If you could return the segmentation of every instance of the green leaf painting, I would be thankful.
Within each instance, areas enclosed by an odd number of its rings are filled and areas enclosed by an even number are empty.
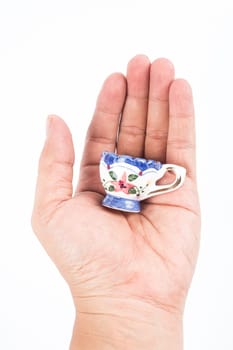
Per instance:
[[[113,185],[110,185],[108,190],[111,192],[115,191],[113,190],[115,189]]]
[[[128,176],[128,181],[132,182],[133,181],[137,179],[138,177],[139,176],[135,174],[131,174],[129,175]]]
[[[109,171],[109,175],[110,175],[112,179],[116,181],[117,179],[117,174],[113,171]]]
[[[130,188],[128,191],[129,194],[136,194],[137,190],[136,192],[136,188]]]

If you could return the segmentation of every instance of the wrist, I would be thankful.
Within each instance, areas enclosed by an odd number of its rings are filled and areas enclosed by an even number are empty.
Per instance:
[[[70,350],[108,350],[112,349],[123,350],[137,350],[141,349],[150,350],[182,350],[183,346],[182,323],[182,314],[178,312],[169,311],[165,309],[156,307],[144,301],[134,300],[108,299],[104,299],[97,302],[93,300],[92,302],[83,300],[79,303]]]

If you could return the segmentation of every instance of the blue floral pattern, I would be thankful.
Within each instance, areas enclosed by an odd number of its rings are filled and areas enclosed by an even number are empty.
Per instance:
[[[140,171],[144,171],[151,168],[153,169],[160,170],[162,166],[162,163],[158,161],[152,160],[147,160],[143,158],[134,157],[126,155],[118,155],[114,153],[107,152],[103,152],[102,155],[101,159],[106,163],[108,167],[112,165],[114,163],[124,162],[137,167]]]

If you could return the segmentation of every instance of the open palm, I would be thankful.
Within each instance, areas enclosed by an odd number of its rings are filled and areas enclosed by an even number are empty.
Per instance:
[[[48,134],[41,156],[33,217],[33,227],[43,245],[68,283],[77,307],[85,310],[85,301],[118,298],[141,300],[169,310],[182,310],[194,270],[199,244],[200,218],[197,189],[195,179],[195,146],[194,113],[191,89],[185,80],[174,80],[174,70],[172,65],[167,59],[158,59],[151,64],[145,56],[137,56],[129,62],[126,77],[118,73],[112,74],[105,82],[98,98],[95,112],[88,131],[81,165],[79,182],[74,197],[72,193],[72,173],[74,158],[74,153],[71,135],[67,126],[59,117],[53,116],[49,117]],[[99,175],[99,162],[102,151],[109,151],[152,159],[184,166],[187,171],[185,183],[179,190],[151,198],[143,202],[141,214],[127,213],[105,208],[101,204],[104,194]]]

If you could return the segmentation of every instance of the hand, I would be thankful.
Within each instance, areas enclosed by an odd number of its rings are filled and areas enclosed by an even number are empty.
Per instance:
[[[199,246],[200,214],[196,182],[195,161],[195,139],[194,112],[191,88],[185,80],[174,79],[174,67],[167,59],[158,59],[151,64],[145,56],[139,55],[129,62],[126,77],[116,72],[107,78],[98,97],[96,109],[88,130],[80,170],[79,182],[74,197],[72,187],[74,152],[71,134],[63,120],[56,116],[50,116],[48,120],[47,137],[39,162],[39,172],[32,221],[33,228],[44,247],[69,285],[78,314],[78,321],[75,325],[71,349],[113,349],[109,344],[115,344],[117,349],[182,349],[182,317],[185,301],[194,270]],[[142,202],[142,211],[138,214],[127,213],[104,208],[101,204],[104,194],[100,181],[98,163],[103,150],[148,158],[184,166],[188,172],[184,185],[176,191],[154,197]],[[121,114],[122,116],[118,136],[118,128]]]

